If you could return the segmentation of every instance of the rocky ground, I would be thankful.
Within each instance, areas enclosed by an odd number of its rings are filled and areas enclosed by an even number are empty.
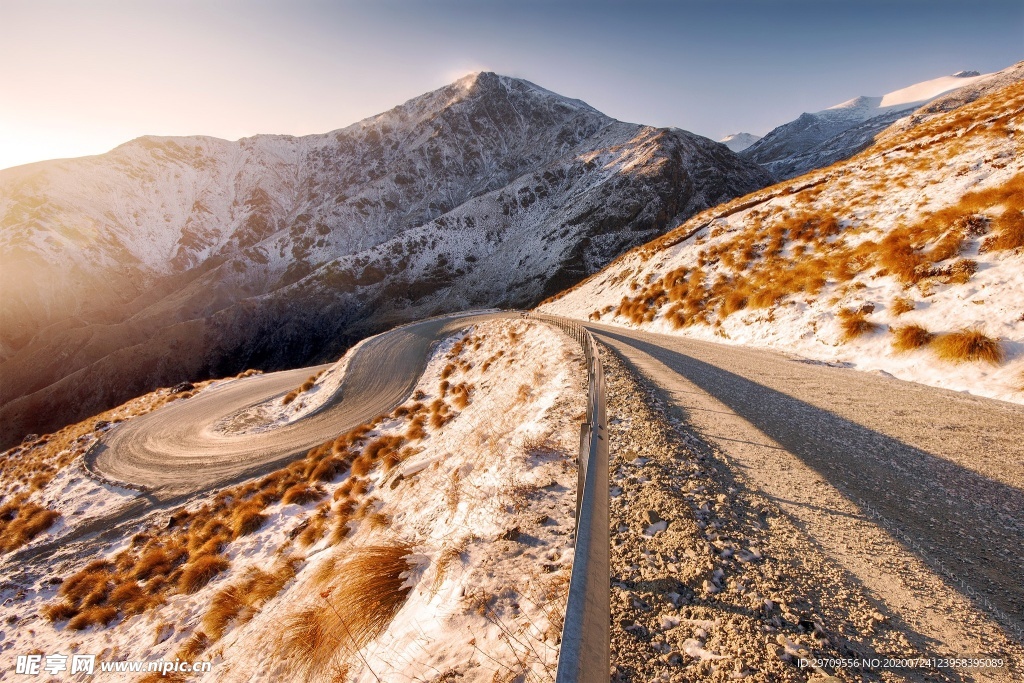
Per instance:
[[[864,592],[859,583],[832,562],[764,495],[747,487],[723,455],[665,410],[665,402],[613,355],[602,354],[607,379],[611,460],[612,681],[671,681],[748,679],[758,681],[842,680],[964,680],[956,671],[876,666],[800,666],[800,659],[898,659],[924,656]]]

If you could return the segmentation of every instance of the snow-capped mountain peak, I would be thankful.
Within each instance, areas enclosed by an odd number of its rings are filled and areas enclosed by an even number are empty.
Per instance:
[[[739,152],[749,147],[762,138],[759,136],[744,132],[740,132],[725,136],[725,137],[718,141],[734,152]]]

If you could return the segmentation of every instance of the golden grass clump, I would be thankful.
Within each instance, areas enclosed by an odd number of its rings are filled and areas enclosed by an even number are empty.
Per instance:
[[[356,549],[347,557],[325,570],[322,575],[329,578],[331,582],[319,601],[292,614],[285,623],[284,652],[296,671],[305,677],[315,672],[330,671],[343,664],[346,659],[383,633],[405,602],[411,588],[405,585],[404,575],[410,568],[411,545],[398,543],[391,545],[367,546]]]
[[[1004,356],[1004,352],[998,340],[988,337],[979,329],[966,328],[958,331],[942,334],[936,337],[932,343],[932,347],[940,358],[953,363],[970,362],[986,362],[996,365],[1002,362]]]
[[[191,561],[185,568],[178,581],[178,589],[187,594],[196,593],[206,585],[221,572],[226,570],[230,565],[229,559],[221,555],[202,555]]]
[[[920,348],[931,343],[935,336],[922,326],[917,324],[911,324],[905,326],[893,328],[891,331],[894,337],[892,344],[893,348],[898,351],[904,352]]]
[[[60,602],[47,605],[42,608],[41,612],[45,618],[51,622],[55,622],[68,620],[74,617],[79,613],[79,609],[75,606],[66,602]]]
[[[259,530],[267,520],[267,516],[261,513],[259,505],[255,503],[250,503],[236,507],[232,515],[232,538],[238,538],[255,532]]]
[[[327,494],[323,488],[302,483],[297,483],[286,490],[281,500],[285,504],[291,504],[304,505],[321,499]],[[353,468],[355,467],[355,463],[353,463]]]
[[[907,312],[913,311],[916,307],[916,303],[914,300],[907,297],[896,297],[890,306],[891,313],[895,316],[899,316]]]
[[[992,225],[994,234],[983,242],[981,249],[984,252],[1002,250],[1012,250],[1024,248],[1024,214],[1018,209],[1007,208],[1003,213],[993,220]]]
[[[107,625],[116,619],[118,614],[117,609],[111,606],[92,606],[83,610],[69,620],[67,627],[72,630],[83,630],[95,625]]]
[[[24,545],[46,530],[60,517],[60,513],[49,509],[30,501],[26,501],[23,496],[19,496],[0,507],[0,552],[8,552],[16,549]]]
[[[862,309],[843,308],[839,313],[840,324],[843,331],[843,341],[849,341],[866,334],[872,333],[880,328],[878,324],[868,320],[866,311]]]
[[[257,567],[249,568],[241,579],[219,591],[211,601],[209,609],[203,618],[203,633],[207,634],[210,641],[216,641],[220,639],[232,621],[243,624],[250,620],[266,602],[276,596],[287,582],[295,576],[297,561],[289,560],[282,563],[273,571],[269,572]]]

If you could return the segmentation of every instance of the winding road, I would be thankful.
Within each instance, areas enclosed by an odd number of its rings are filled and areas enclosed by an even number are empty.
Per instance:
[[[163,495],[197,492],[270,471],[326,441],[391,410],[409,396],[422,373],[433,344],[455,331],[479,321],[513,314],[472,312],[437,318],[399,327],[370,339],[359,348],[350,363],[340,391],[318,410],[299,420],[259,434],[230,434],[216,428],[216,423],[224,417],[281,396],[298,386],[309,374],[329,365],[265,374],[230,382],[126,423],[111,432],[92,453],[88,465],[107,478],[159,491]]]
[[[129,484],[141,490],[141,494],[125,506],[75,527],[72,531],[49,542],[12,554],[2,564],[25,577],[34,574],[36,561],[53,562],[59,558],[79,556],[86,548],[123,536],[125,526],[137,525],[145,515],[160,509],[171,509],[206,491],[273,471],[311,448],[391,410],[407,398],[413,390],[427,362],[433,345],[456,331],[484,320],[517,316],[518,312],[467,311],[397,327],[367,340],[351,359],[340,390],[317,411],[296,422],[260,434],[228,435],[213,426],[224,417],[285,394],[322,366],[258,375],[228,383],[127,422],[110,431],[87,456],[86,466],[107,480]]]

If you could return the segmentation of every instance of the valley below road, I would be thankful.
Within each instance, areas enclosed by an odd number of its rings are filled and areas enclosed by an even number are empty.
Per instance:
[[[897,629],[907,641],[902,656],[970,657],[1001,656],[1008,658],[1007,669],[907,670],[890,672],[899,680],[1015,680],[1022,667],[1020,640],[1024,619],[1024,560],[1020,551],[1024,535],[1024,406],[958,393],[762,350],[725,345],[590,323],[585,325],[650,388],[653,412],[707,447],[712,462],[787,518],[785,534],[807,538],[808,544],[785,571],[820,577],[819,591],[827,590],[826,574],[838,567],[853,590],[862,590],[877,610],[875,626]],[[659,480],[631,466],[627,456],[614,480],[626,492],[634,481]],[[673,483],[665,490],[686,490],[686,469],[661,474]],[[659,473],[659,449],[650,455],[626,438],[619,443],[649,460]],[[660,494],[653,490],[636,503],[656,510]],[[686,459],[687,443],[660,448]],[[616,415],[615,396],[609,398],[609,417]],[[612,434],[613,468],[617,456]]]

